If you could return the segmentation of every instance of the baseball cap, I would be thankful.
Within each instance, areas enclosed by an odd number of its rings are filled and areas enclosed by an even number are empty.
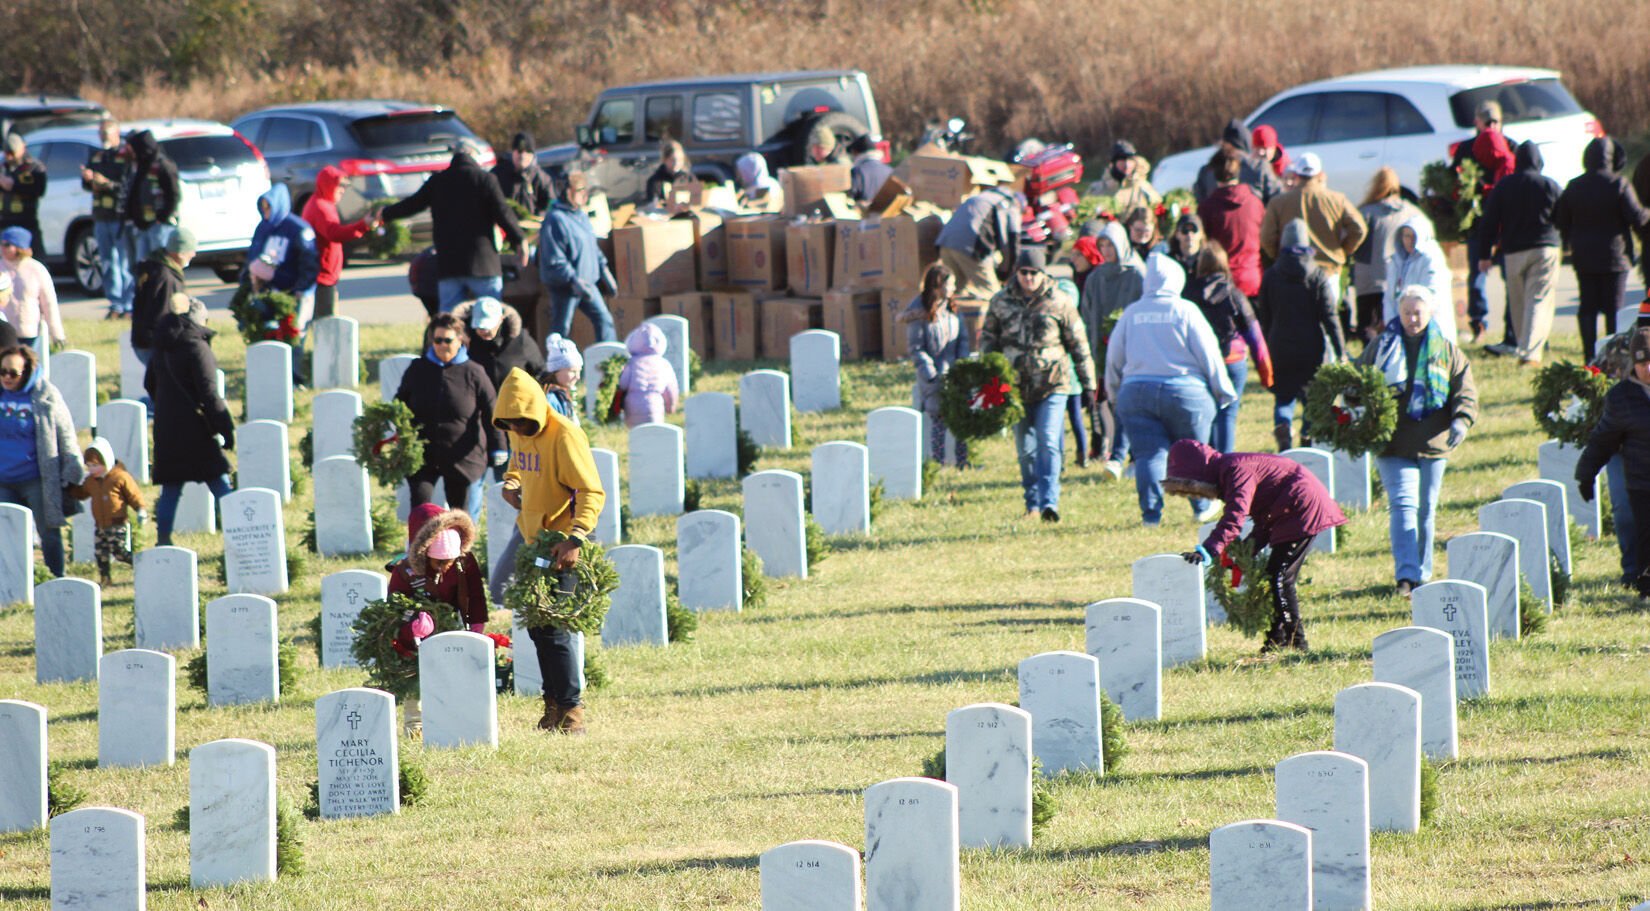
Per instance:
[[[1501,105],[1496,100],[1486,100],[1479,105],[1476,111],[1476,119],[1486,122],[1500,122],[1503,115]]]
[[[532,138],[529,133],[522,131],[515,134],[512,138],[510,147],[512,151],[524,151],[531,152],[535,151]]]
[[[1041,271],[1046,269],[1047,260],[1045,247],[1034,245],[1022,249],[1017,256],[1015,264],[1015,269],[1035,269]]]
[[[30,231],[20,226],[12,226],[0,232],[0,243],[5,243],[23,249],[28,249],[32,248],[33,237]]]
[[[474,301],[470,315],[470,326],[475,329],[485,331],[491,331],[497,329],[504,317],[503,304],[495,298],[489,297],[481,297]]]
[[[1304,178],[1310,178],[1322,173],[1322,165],[1321,160],[1317,154],[1310,152],[1305,152],[1293,165],[1293,169],[1296,174]]]

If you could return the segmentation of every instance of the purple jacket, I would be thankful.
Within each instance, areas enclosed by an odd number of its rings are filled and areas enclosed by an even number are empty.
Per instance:
[[[652,324],[642,323],[627,336],[626,345],[631,357],[621,373],[617,386],[624,392],[623,408],[627,427],[634,427],[644,423],[664,421],[665,415],[675,411],[679,391],[674,369],[662,355],[666,351],[667,341],[662,331]]]
[[[1258,546],[1310,537],[1326,529],[1345,524],[1347,519],[1324,486],[1303,466],[1283,456],[1259,453],[1220,454],[1205,444],[1192,440],[1179,440],[1169,449],[1166,478],[1213,484],[1225,506],[1225,512],[1202,546],[1217,559],[1238,536],[1245,517],[1255,522],[1251,538]]]

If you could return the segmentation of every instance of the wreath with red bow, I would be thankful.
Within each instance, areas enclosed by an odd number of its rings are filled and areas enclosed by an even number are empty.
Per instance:
[[[1004,355],[995,352],[956,362],[946,375],[941,391],[941,419],[947,429],[960,440],[977,440],[995,436],[1024,417],[1024,406],[1015,383],[1017,378],[1013,367]]]
[[[230,301],[230,308],[240,333],[248,345],[264,341],[280,341],[295,346],[301,333],[298,325],[298,305],[295,297],[287,292],[271,290],[254,293],[249,285],[243,284]]]
[[[1313,439],[1353,456],[1382,451],[1391,440],[1397,421],[1397,401],[1381,372],[1372,366],[1333,362],[1320,368],[1307,388],[1305,398],[1305,418]]]
[[[1218,564],[1208,568],[1206,578],[1207,591],[1226,612],[1228,625],[1246,635],[1253,635],[1268,629],[1272,619],[1271,583],[1265,572],[1267,555],[1263,548],[1258,553],[1253,541],[1241,539],[1231,543],[1220,556]]]
[[[353,453],[357,461],[375,479],[386,486],[393,487],[422,468],[425,446],[418,434],[411,409],[398,399],[366,405],[353,426]]]

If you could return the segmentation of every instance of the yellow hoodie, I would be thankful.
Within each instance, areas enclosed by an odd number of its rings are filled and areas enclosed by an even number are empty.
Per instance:
[[[550,410],[542,387],[526,372],[516,367],[510,371],[499,390],[493,418],[495,426],[507,430],[502,421],[525,418],[536,422],[541,430],[531,437],[508,431],[512,458],[504,479],[505,489],[520,488],[522,500],[517,522],[524,540],[531,541],[544,529],[588,535],[594,528],[606,498],[586,435],[577,425]]]

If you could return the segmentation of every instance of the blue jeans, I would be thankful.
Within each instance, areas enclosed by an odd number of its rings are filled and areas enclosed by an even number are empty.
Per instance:
[[[1626,472],[1619,452],[1606,463],[1605,472],[1615,533],[1620,553],[1620,563],[1624,579],[1630,583],[1637,578],[1642,568],[1638,564],[1638,556],[1636,552],[1637,523],[1631,507],[1626,482]]]
[[[1217,408],[1212,396],[1203,380],[1190,378],[1141,378],[1126,380],[1118,395],[1119,422],[1126,428],[1135,464],[1137,493],[1143,521],[1147,524],[1160,523],[1164,500],[1162,481],[1165,475],[1168,449],[1175,442],[1185,438],[1207,443]]]
[[[128,313],[131,309],[135,290],[132,271],[133,267],[132,243],[124,223],[117,220],[94,220],[94,231],[104,292],[113,313]]]
[[[1219,452],[1224,454],[1234,451],[1239,408],[1243,391],[1246,385],[1248,373],[1248,360],[1241,360],[1226,365],[1226,371],[1237,396],[1232,403],[1218,409],[1210,430],[1209,444]]]
[[[571,338],[571,327],[575,310],[582,311],[592,324],[596,341],[619,341],[611,315],[603,299],[598,295],[593,299],[583,298],[572,289],[546,286],[550,298],[548,332],[559,334],[565,338]]]
[[[1432,579],[1435,520],[1447,459],[1383,457],[1376,458],[1377,468],[1389,503],[1389,535],[1393,555],[1395,579],[1423,583]]]
[[[140,263],[148,258],[155,249],[163,249],[176,230],[176,225],[164,223],[155,223],[144,229],[133,228],[130,236],[133,249],[133,263]]]
[[[449,312],[465,301],[485,297],[499,298],[502,294],[503,286],[502,276],[465,276],[442,278],[438,279],[438,296],[440,312]]]
[[[0,502],[28,507],[32,512],[44,562],[54,578],[62,578],[65,571],[65,559],[62,528],[48,528],[42,523],[46,504],[44,498],[45,494],[41,480],[37,479],[30,481],[12,484],[0,484]]]
[[[163,484],[155,505],[155,520],[157,536],[157,546],[168,546],[172,544],[172,532],[183,487],[183,483]],[[228,476],[220,476],[205,481],[213,496],[215,507],[221,507],[221,500],[231,493]]]
[[[1066,393],[1055,393],[1038,402],[1027,404],[1025,417],[1015,426],[1015,439],[1026,510],[1058,508],[1062,464]]]

